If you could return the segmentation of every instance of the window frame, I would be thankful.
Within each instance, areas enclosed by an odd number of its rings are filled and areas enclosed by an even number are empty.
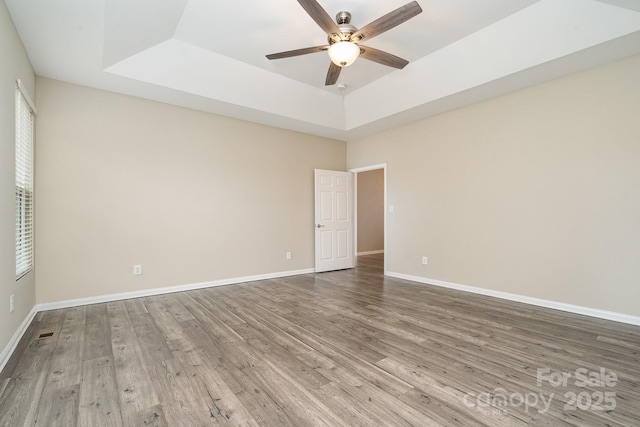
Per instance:
[[[34,219],[34,161],[35,127],[36,109],[20,80],[16,80],[15,136],[15,180],[16,248],[16,282],[34,269],[34,247],[35,237],[34,232],[35,228]]]

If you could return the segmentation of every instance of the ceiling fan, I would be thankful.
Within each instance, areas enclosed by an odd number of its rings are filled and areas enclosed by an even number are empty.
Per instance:
[[[332,85],[336,83],[343,67],[349,66],[359,57],[399,69],[404,68],[409,62],[387,52],[358,44],[363,41],[368,40],[408,20],[422,12],[421,8],[415,0],[377,19],[359,30],[350,24],[351,14],[345,11],[338,12],[335,23],[328,14],[316,0],[297,0],[315,22],[327,33],[329,45],[310,47],[266,55],[269,60],[280,59],[324,51],[328,51],[331,61],[324,85]]]

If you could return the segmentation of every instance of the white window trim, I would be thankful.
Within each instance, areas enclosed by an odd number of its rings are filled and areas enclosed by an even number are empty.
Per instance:
[[[37,109],[28,92],[20,79],[17,79],[16,82],[17,89],[18,89],[27,102],[33,113],[35,116],[37,113]]]

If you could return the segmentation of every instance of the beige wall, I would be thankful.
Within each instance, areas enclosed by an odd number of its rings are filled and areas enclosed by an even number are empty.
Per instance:
[[[372,171],[361,172],[357,174],[357,249],[358,253],[384,250],[384,169],[370,170]]]
[[[21,80],[34,100],[35,78],[33,70],[3,1],[0,4],[0,275],[0,354],[7,345],[35,304],[35,270],[16,281],[15,274],[15,105],[16,78]],[[15,312],[9,313],[9,299],[11,294],[15,295]]]
[[[38,258],[37,301],[42,303],[223,279],[313,268],[313,168],[345,170],[346,145],[342,142],[269,127],[51,80],[38,78],[38,126],[39,141],[37,153],[38,229],[37,254]],[[143,265],[143,276],[133,276],[133,264]],[[286,261],[286,251],[292,251],[293,259]]]
[[[394,205],[395,213],[387,215],[388,239],[385,250],[389,271],[622,313],[640,316],[640,115],[640,55],[631,58],[377,134],[348,144],[348,168],[354,168],[387,162],[387,204]],[[427,267],[419,263],[423,254],[430,258]]]

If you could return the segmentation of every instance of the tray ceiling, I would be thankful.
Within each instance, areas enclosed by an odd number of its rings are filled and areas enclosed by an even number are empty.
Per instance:
[[[329,59],[324,52],[273,61],[266,60],[265,54],[325,44],[326,36],[295,0],[220,2],[201,0],[141,0],[126,2],[118,0],[5,0],[37,75],[313,134],[348,140],[604,63],[640,52],[640,2],[632,0],[419,0],[423,13],[365,44],[408,59],[411,63],[401,71],[362,59],[344,69],[338,82],[346,86],[343,92],[336,86],[323,86]],[[371,2],[360,0],[319,0],[331,16],[344,9],[352,13],[352,24],[359,28],[409,1]]]

